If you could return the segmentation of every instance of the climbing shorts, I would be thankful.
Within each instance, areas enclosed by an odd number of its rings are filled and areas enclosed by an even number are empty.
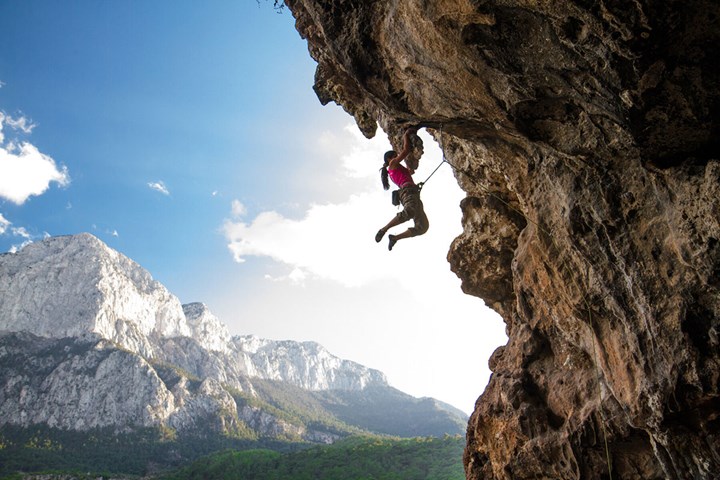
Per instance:
[[[414,222],[414,226],[408,229],[412,234],[412,236],[417,236],[426,233],[429,228],[429,222],[424,210],[423,204],[420,198],[420,189],[416,186],[405,187],[399,190],[400,200],[403,206],[403,210],[396,215],[403,223],[412,219]]]

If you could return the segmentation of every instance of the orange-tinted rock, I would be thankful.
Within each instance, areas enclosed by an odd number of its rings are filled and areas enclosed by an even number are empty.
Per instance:
[[[481,297],[504,317],[510,341],[489,359],[493,375],[470,420],[465,461],[468,479],[589,479],[612,478],[720,478],[720,163],[720,23],[720,4],[714,1],[606,1],[450,0],[354,1],[287,0],[312,56],[318,61],[315,89],[322,102],[336,101],[352,114],[367,137],[374,135],[378,121],[396,146],[403,124],[421,123],[442,134],[445,153],[467,198],[462,202],[464,232],[451,246],[448,258],[466,293]]]

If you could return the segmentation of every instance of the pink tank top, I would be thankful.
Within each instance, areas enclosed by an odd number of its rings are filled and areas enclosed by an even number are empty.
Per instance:
[[[389,169],[388,172],[390,178],[397,186],[402,187],[409,183],[410,184],[414,185],[414,182],[410,173],[408,169],[402,165],[398,165],[398,167],[394,169]]]

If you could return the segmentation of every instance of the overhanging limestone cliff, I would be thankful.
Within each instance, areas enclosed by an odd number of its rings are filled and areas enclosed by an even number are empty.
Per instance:
[[[321,102],[336,101],[354,116],[365,136],[375,135],[377,121],[396,143],[403,123],[423,123],[442,132],[446,155],[467,198],[462,202],[464,233],[454,241],[447,256],[466,293],[479,296],[504,317],[510,340],[489,359],[493,375],[470,421],[465,459],[467,478],[708,478],[720,474],[720,339],[720,80],[717,47],[720,43],[720,4],[711,0],[679,1],[614,0],[610,1],[450,0],[354,1],[286,0],[317,64],[315,89]]]

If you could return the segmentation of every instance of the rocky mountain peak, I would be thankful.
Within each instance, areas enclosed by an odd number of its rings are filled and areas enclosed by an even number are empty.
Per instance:
[[[25,332],[48,338],[84,337],[104,339],[145,358],[177,366],[200,378],[214,378],[242,391],[250,388],[247,379],[252,377],[284,382],[309,390],[340,389],[361,390],[370,385],[387,385],[385,377],[382,373],[333,355],[317,343],[269,340],[251,336],[231,337],[227,327],[202,303],[180,304],[179,300],[137,263],[109,247],[89,233],[70,236],[53,237],[28,245],[18,253],[0,255],[0,331]]]
[[[231,338],[227,328],[209,309],[205,304],[197,302],[188,304],[182,306],[188,325],[191,331],[191,337],[198,341],[207,350],[228,352],[228,343]]]
[[[188,336],[192,334],[179,300],[134,261],[108,247],[96,237],[86,234],[50,238],[29,245],[18,252],[0,256],[0,329],[14,331],[24,330],[41,336],[60,338],[80,335],[87,332],[92,332],[151,358],[154,350],[149,337]]]
[[[372,385],[387,385],[387,380],[382,372],[368,368],[354,362],[337,358],[321,345],[315,342],[273,341],[249,335],[233,337],[233,343],[244,358],[250,375],[272,380],[281,380],[290,382],[311,390],[339,389],[344,390],[361,390]]]

